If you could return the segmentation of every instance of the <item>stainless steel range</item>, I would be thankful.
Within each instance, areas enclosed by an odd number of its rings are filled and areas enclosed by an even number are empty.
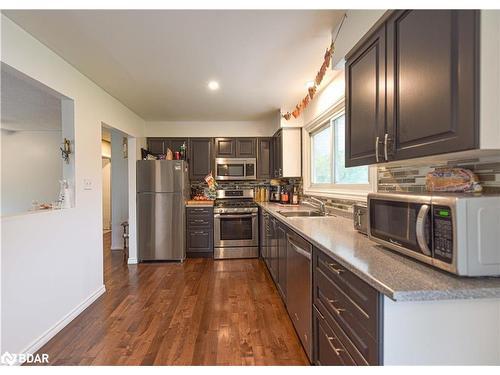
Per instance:
[[[233,190],[218,190],[214,211],[214,259],[220,259],[243,258],[257,258],[259,253],[258,244],[259,240],[258,229],[258,207],[254,200],[254,193],[252,189],[235,189]]]

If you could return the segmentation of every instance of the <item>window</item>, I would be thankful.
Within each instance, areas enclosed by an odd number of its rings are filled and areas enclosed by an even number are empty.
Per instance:
[[[367,166],[345,168],[345,117],[343,113],[335,116],[317,130],[310,133],[311,141],[311,181],[312,185],[346,185],[361,184],[365,185],[369,183],[369,175]]]

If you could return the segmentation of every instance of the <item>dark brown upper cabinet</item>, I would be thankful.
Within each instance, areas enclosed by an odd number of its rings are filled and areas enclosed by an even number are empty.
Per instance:
[[[214,164],[213,154],[212,150],[213,142],[213,138],[191,138],[189,141],[189,170],[190,180],[202,180],[207,174],[211,172]]]
[[[273,154],[272,150],[273,138],[257,138],[257,179],[263,179],[274,178],[273,163]]]
[[[240,158],[256,158],[256,138],[237,138],[236,141],[236,156]]]
[[[389,12],[382,19],[354,48],[346,57],[346,166],[352,166],[406,159],[478,148],[479,144],[478,94],[479,38],[479,12],[472,10],[398,10]]]
[[[233,138],[215,138],[215,154],[217,158],[223,158],[236,157],[236,140]]]
[[[164,154],[166,149],[165,146],[165,139],[163,138],[148,138],[147,143],[148,151],[153,154],[157,155],[158,154]]]
[[[346,166],[354,166],[370,164],[378,162],[380,158],[380,145],[386,131],[385,116],[386,79],[385,60],[386,52],[385,25],[381,25],[374,33],[349,56],[346,65],[346,124]]]
[[[181,147],[184,143],[187,149],[188,147],[188,138],[153,137],[147,139],[147,143],[149,152],[156,155],[159,154],[166,154],[168,149],[172,150],[172,152],[180,151]]]
[[[217,158],[229,158],[233,157],[242,158],[256,158],[256,138],[215,138],[215,153]]]
[[[469,10],[405,10],[394,12],[387,21],[387,72],[388,76],[387,117],[389,133],[393,138],[391,150],[395,158],[399,160],[429,155],[460,151],[478,147],[478,110],[477,106],[478,90],[478,12]]]

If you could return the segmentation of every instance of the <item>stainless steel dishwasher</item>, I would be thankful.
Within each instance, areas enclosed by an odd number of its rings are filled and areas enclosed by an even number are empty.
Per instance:
[[[310,360],[312,360],[312,290],[312,269],[311,265],[312,251],[312,245],[299,236],[293,233],[287,233],[287,309],[304,348]]]

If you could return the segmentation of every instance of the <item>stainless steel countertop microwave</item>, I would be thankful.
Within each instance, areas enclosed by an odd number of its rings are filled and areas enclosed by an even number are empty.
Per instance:
[[[368,234],[370,239],[386,247],[446,271],[463,276],[500,276],[500,195],[454,194],[374,193],[368,195]]]
[[[215,158],[215,180],[256,180],[256,158]]]

